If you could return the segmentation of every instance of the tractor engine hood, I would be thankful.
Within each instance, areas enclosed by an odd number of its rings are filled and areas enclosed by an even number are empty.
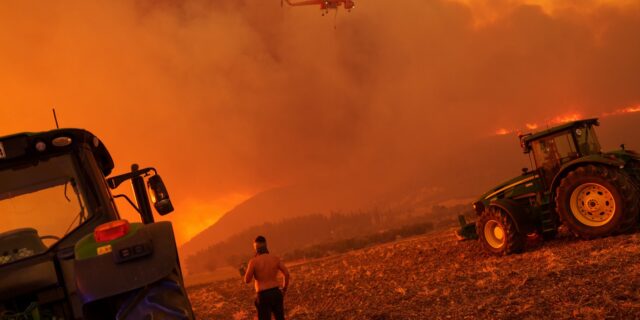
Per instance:
[[[41,256],[37,258],[22,260],[10,265],[3,266],[0,276],[0,300],[6,300],[21,295],[28,294],[42,290],[46,288],[56,288],[59,283],[56,269],[53,261],[46,256]]]
[[[621,150],[612,151],[604,153],[603,154],[604,157],[609,158],[613,160],[620,160],[625,162],[625,163],[632,160],[635,161],[640,161],[640,154],[634,151],[630,150],[625,150],[621,149]]]
[[[497,197],[501,197],[501,196],[517,187],[525,185],[533,184],[533,181],[539,178],[537,171],[531,171],[524,174],[516,177],[502,183],[483,194],[474,203],[474,208],[476,212],[485,208],[479,208],[481,202],[484,205],[488,204],[491,200]]]

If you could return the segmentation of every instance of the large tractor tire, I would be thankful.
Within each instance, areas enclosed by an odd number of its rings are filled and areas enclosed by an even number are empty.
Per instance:
[[[157,282],[129,293],[120,304],[115,319],[120,320],[190,320],[195,318],[185,289],[182,280],[177,271],[174,273]]]
[[[638,218],[638,196],[635,188],[627,174],[616,168],[591,165],[580,167],[569,173],[561,182],[556,191],[556,206],[558,214],[565,225],[576,235],[584,239],[589,239],[627,232],[636,226]]]
[[[476,224],[476,232],[483,247],[490,253],[501,256],[522,252],[524,248],[525,238],[517,229],[513,220],[504,210],[494,206],[489,206],[481,215]]]

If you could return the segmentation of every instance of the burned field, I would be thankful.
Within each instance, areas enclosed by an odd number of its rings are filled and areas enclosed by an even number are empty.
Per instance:
[[[571,318],[590,319],[616,318],[632,319],[640,317],[640,233],[625,235],[583,242],[566,235],[543,244],[534,239],[529,241],[526,253],[499,258],[486,254],[476,241],[457,242],[450,231],[446,231],[346,253],[291,266],[292,284],[285,300],[288,319],[471,319],[482,318],[505,319]],[[254,314],[252,286],[241,284],[240,278],[188,288],[196,315],[201,319],[253,319]]]

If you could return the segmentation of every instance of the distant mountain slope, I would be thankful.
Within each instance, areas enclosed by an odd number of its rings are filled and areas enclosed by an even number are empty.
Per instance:
[[[327,213],[333,210],[354,210],[365,205],[369,201],[366,196],[362,197],[356,192],[333,186],[317,184],[313,185],[300,185],[278,188],[262,192],[242,203],[227,213],[214,224],[197,235],[181,247],[181,255],[186,256],[190,255],[211,245],[224,240],[238,232],[253,226],[260,225],[266,222],[275,222],[288,218],[316,213]]]
[[[453,199],[475,197],[495,185],[520,174],[523,167],[531,167],[528,157],[523,154],[515,135],[475,137],[466,145],[461,145],[454,153],[445,154],[435,149],[432,156],[440,159],[439,164],[419,170],[402,185],[386,185],[381,181],[376,181],[375,172],[371,176],[369,182],[355,182],[346,177],[342,177],[320,183],[310,183],[273,189],[261,193],[249,199],[224,215],[220,220],[197,235],[181,247],[181,254],[185,257],[227,238],[250,227],[313,213],[328,213],[332,211],[349,211],[366,210],[372,208],[405,208],[407,212],[425,210],[434,204]],[[605,151],[619,148],[619,143],[625,143],[628,149],[640,150],[640,114],[623,115],[607,117],[601,120],[602,125],[598,129],[598,135]]]

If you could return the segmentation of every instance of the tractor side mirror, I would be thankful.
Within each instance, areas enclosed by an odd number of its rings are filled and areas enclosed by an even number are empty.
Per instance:
[[[159,175],[154,175],[148,179],[148,188],[150,192],[151,200],[157,212],[161,215],[165,215],[174,211],[174,209],[168,194],[166,187],[163,182]]]

